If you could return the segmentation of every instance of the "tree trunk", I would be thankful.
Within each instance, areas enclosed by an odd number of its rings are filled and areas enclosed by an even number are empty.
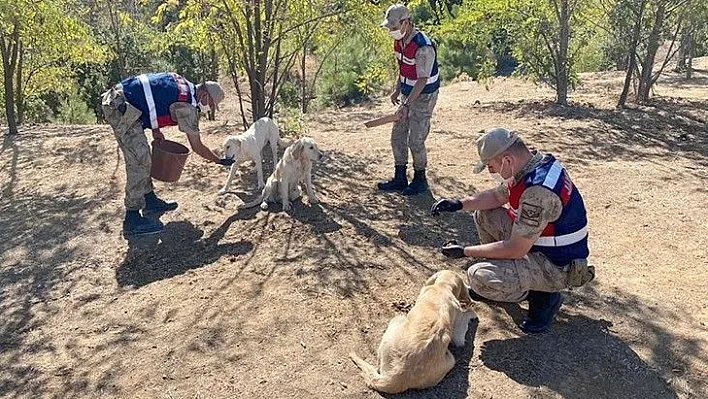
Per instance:
[[[686,65],[687,50],[689,45],[688,41],[689,35],[689,31],[690,27],[686,26],[688,27],[684,27],[681,36],[680,45],[677,57],[677,63],[676,67],[674,71],[677,72],[681,72],[685,71]]]
[[[16,92],[15,90],[16,98],[17,122],[20,125],[24,123],[24,95],[22,83],[23,81],[23,53],[22,44],[20,41],[18,44],[19,49],[18,52],[18,61],[16,67]]]
[[[637,16],[632,34],[631,43],[627,51],[628,56],[626,74],[623,88],[617,106],[620,108],[625,106],[629,91],[632,82],[632,78],[636,68],[636,51],[641,33],[641,29],[643,21],[643,15],[646,5],[646,1],[642,1],[637,12]]]
[[[306,63],[307,45],[306,41],[303,45],[302,55],[300,69],[301,67],[301,110],[303,114],[307,114],[308,102],[309,104],[308,94],[306,74]]]
[[[567,98],[569,82],[568,46],[570,33],[569,28],[569,19],[568,0],[560,0],[560,18],[559,47],[557,65],[558,65],[556,91],[556,104],[567,105]]]
[[[209,59],[208,68],[205,72],[205,80],[218,81],[218,60],[214,44],[210,39],[209,44],[209,51],[208,55]],[[208,120],[212,121],[216,119],[215,118],[216,111],[217,110],[213,109],[208,112]]]
[[[643,61],[642,64],[639,86],[637,93],[637,103],[646,103],[649,99],[652,82],[653,67],[655,59],[660,43],[660,37],[663,24],[665,17],[666,4],[664,2],[660,2],[657,9],[653,27],[648,39],[647,48],[647,52]]]
[[[14,84],[13,79],[16,64],[19,39],[19,23],[15,22],[13,32],[7,40],[4,36],[0,36],[0,54],[2,58],[3,68],[3,74],[5,90],[5,103],[6,117],[9,131],[7,135],[15,135],[18,133],[14,102],[15,97],[13,88]]]
[[[686,79],[691,79],[693,70],[692,66],[693,54],[693,43],[694,37],[692,33],[691,33],[687,41],[687,48],[686,55],[687,53],[686,68],[685,67],[686,76],[685,74]]]
[[[115,48],[118,64],[118,73],[120,77],[125,77],[126,73],[127,64],[127,60],[125,52],[122,47],[121,40],[120,24],[118,20],[118,16],[116,11],[113,8],[112,2],[108,1],[107,4],[111,26],[112,33],[114,34],[114,40]]]

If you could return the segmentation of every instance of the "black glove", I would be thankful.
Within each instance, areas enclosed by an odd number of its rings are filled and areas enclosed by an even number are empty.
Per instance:
[[[234,159],[230,158],[221,158],[217,163],[221,165],[227,166],[231,166],[235,161]]]
[[[465,257],[464,252],[464,246],[458,244],[456,240],[451,240],[443,245],[441,249],[442,254],[449,258],[456,259]]]
[[[453,212],[461,210],[464,207],[461,201],[457,199],[441,199],[436,202],[431,208],[431,214],[434,216],[438,216],[442,212]]]

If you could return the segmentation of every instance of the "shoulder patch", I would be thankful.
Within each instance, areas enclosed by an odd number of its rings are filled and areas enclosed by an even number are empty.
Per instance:
[[[524,202],[520,206],[521,213],[519,218],[523,223],[533,227],[539,227],[540,225],[543,208],[541,206]]]

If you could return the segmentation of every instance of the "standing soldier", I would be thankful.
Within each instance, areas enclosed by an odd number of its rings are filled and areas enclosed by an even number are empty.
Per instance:
[[[436,48],[431,39],[414,27],[408,9],[403,4],[394,4],[388,8],[381,26],[388,29],[391,36],[394,40],[394,53],[399,63],[399,76],[396,83],[396,88],[391,95],[391,100],[394,105],[400,105],[397,111],[399,119],[392,128],[391,142],[395,165],[394,179],[377,184],[380,191],[402,191],[403,195],[415,195],[426,191],[428,187],[425,172],[427,165],[427,152],[425,144],[430,128],[430,120],[437,100],[440,83],[438,71]],[[407,176],[408,151],[409,147],[413,158],[414,177],[409,186]]]

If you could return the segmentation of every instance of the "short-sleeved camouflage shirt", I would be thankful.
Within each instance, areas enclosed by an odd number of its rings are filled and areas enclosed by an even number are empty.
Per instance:
[[[197,108],[186,102],[176,102],[171,104],[169,109],[171,117],[178,125],[178,129],[190,135],[199,135],[198,116]]]
[[[525,189],[522,194],[519,201],[519,207],[515,221],[512,228],[512,234],[518,234],[527,239],[537,239],[548,224],[555,221],[560,217],[562,210],[562,203],[559,197],[548,188],[541,186],[532,186]],[[545,156],[545,154],[536,151],[530,161],[518,172],[514,176],[514,184],[516,184],[528,173],[534,169],[541,163]],[[507,184],[500,186],[500,189],[506,190],[506,199],[510,198]]]

